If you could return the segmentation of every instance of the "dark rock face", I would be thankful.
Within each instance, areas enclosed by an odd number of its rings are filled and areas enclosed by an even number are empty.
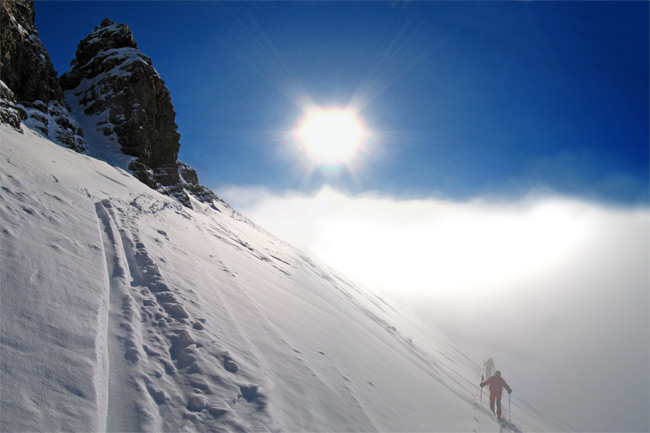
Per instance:
[[[151,59],[139,51],[130,29],[125,24],[116,24],[106,18],[98,27],[80,42],[71,69],[61,77],[61,84],[67,98],[73,98],[86,116],[96,116],[104,113],[104,123],[96,126],[106,135],[114,133],[123,153],[137,158],[130,168],[143,181],[153,187],[157,185],[168,186],[176,184],[180,181],[176,164],[180,144],[170,92],[153,66]]]
[[[0,32],[0,78],[14,95],[15,103],[6,98],[1,98],[0,107],[2,122],[9,118],[15,128],[15,116],[10,114],[7,107],[11,105],[23,114],[22,118],[27,126],[37,130],[54,141],[81,152],[85,147],[82,130],[78,123],[72,118],[64,101],[62,90],[49,56],[37,33],[35,26],[34,0],[0,0],[0,20],[2,24]]]
[[[85,65],[92,60],[102,51],[106,51],[115,48],[121,48],[125,47],[137,49],[137,44],[133,37],[131,30],[124,24],[116,24],[108,19],[104,19],[98,28],[91,34],[92,38],[89,36],[80,43],[76,52],[76,58],[72,61],[73,66],[79,65],[81,66]]]
[[[62,102],[63,96],[56,73],[45,48],[38,38],[35,26],[34,0],[19,1],[11,0],[1,0],[2,44],[1,67],[1,78],[12,91],[18,101],[27,101],[32,102],[37,100],[46,101],[54,100]]]

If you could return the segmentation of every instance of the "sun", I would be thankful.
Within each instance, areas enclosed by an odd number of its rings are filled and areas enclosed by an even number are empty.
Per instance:
[[[322,165],[334,165],[348,163],[354,158],[362,146],[368,134],[363,123],[353,110],[334,108],[330,109],[316,108],[308,111],[301,121],[297,129],[297,137],[306,153],[314,163]]]

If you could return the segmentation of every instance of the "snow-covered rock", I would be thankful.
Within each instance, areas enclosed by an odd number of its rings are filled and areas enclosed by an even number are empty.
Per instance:
[[[485,394],[481,405],[479,388],[482,366],[465,356],[441,333],[427,330],[401,309],[265,232],[222,202],[202,203],[192,197],[192,209],[183,206],[173,199],[148,188],[124,170],[58,146],[28,128],[22,134],[7,125],[0,125],[0,287],[0,430],[7,431],[387,431],[561,431],[567,428],[549,420],[517,397],[517,384],[512,399],[512,420],[500,425],[488,411]]]
[[[74,114],[81,122],[95,147],[89,150],[90,154],[107,160],[113,164],[132,171],[142,181],[151,187],[175,196],[189,205],[189,199],[180,184],[177,162],[180,140],[170,93],[163,80],[153,66],[151,59],[140,51],[129,27],[106,19],[79,43],[71,69],[61,76],[61,82],[66,99]],[[126,159],[123,155],[132,156]]]
[[[22,119],[26,118],[26,113],[17,104],[15,97],[13,93],[4,82],[0,80],[0,122],[9,125],[21,133],[21,123]]]

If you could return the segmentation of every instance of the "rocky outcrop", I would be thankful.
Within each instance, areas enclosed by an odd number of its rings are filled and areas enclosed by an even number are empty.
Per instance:
[[[56,142],[79,151],[86,151],[91,155],[131,171],[138,179],[152,188],[174,197],[186,206],[191,207],[190,195],[218,209],[214,203],[223,203],[211,190],[199,184],[196,171],[177,160],[180,144],[170,92],[149,58],[140,51],[129,27],[106,19],[80,42],[70,70],[58,78],[46,49],[38,37],[35,25],[34,0],[0,0],[2,46],[0,53],[0,121],[22,131],[22,125],[38,131]],[[84,142],[82,124],[89,146]]]
[[[0,20],[2,24],[0,32],[0,79],[13,96],[13,102],[5,89],[0,96],[0,120],[15,127],[16,112],[27,126],[37,130],[59,144],[80,151],[86,148],[81,127],[71,116],[64,100],[63,92],[48,53],[39,38],[35,25],[34,0],[0,0]]]
[[[80,42],[70,70],[61,76],[60,81],[66,100],[93,140],[93,146],[102,147],[101,153],[95,155],[113,161],[120,159],[109,154],[129,155],[133,158],[125,165],[138,179],[152,188],[174,197],[186,206],[191,207],[190,194],[200,201],[216,207],[213,202],[222,202],[213,192],[199,184],[195,170],[177,160],[180,144],[180,138],[175,121],[175,112],[168,88],[154,67],[150,58],[140,51],[131,31],[128,26],[105,19],[91,33]]]
[[[199,183],[198,177],[196,172],[193,168],[182,162],[178,161],[178,170],[183,189],[192,195],[198,200],[204,203],[212,204],[213,208],[220,210],[215,206],[215,202],[221,203],[222,205],[226,205],[214,192]]]
[[[16,105],[15,94],[6,86],[4,82],[0,81],[0,123],[8,124],[18,131],[22,133],[21,122],[26,116],[26,112]]]
[[[77,116],[85,116],[92,121],[83,123],[98,132],[99,137],[113,137],[119,146],[113,150],[135,157],[129,167],[139,179],[152,187],[174,195],[179,193],[172,188],[180,183],[177,165],[177,158],[180,145],[180,138],[175,121],[175,113],[170,93],[162,79],[153,66],[151,59],[138,50],[136,42],[129,27],[106,19],[79,43],[71,69],[62,76],[60,81],[68,102]]]

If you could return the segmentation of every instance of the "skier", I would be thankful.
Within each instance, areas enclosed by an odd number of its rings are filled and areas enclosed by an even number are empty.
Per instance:
[[[489,385],[490,395],[489,399],[490,401],[490,409],[494,414],[495,408],[494,408],[496,400],[497,411],[496,414],[498,420],[501,420],[502,413],[501,404],[502,391],[504,387],[510,395],[512,390],[502,377],[500,371],[496,371],[494,375],[485,380],[486,381],[481,382],[480,387],[482,388],[487,385]]]
[[[494,371],[495,366],[494,362],[492,358],[489,358],[488,360],[484,362],[485,367],[486,371],[486,377],[488,378],[492,376]]]

